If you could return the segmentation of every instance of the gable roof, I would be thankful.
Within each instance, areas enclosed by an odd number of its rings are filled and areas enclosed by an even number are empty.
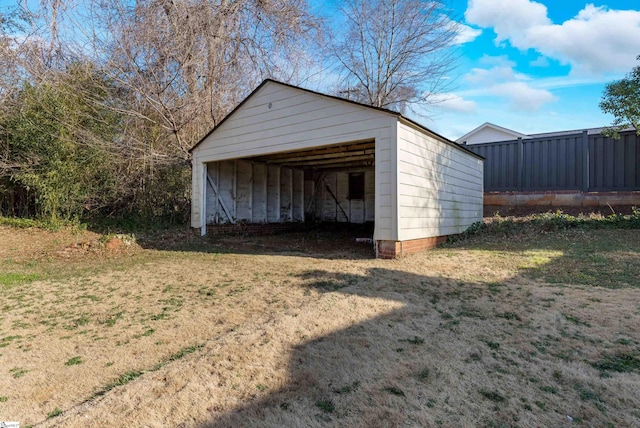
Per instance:
[[[523,138],[528,136],[519,132],[503,127],[499,126],[489,122],[485,122],[485,123],[475,128],[456,140],[456,142],[461,142],[466,140],[472,135],[484,129],[493,129],[493,130],[509,134],[514,136],[514,138]]]
[[[349,103],[361,107],[378,111],[390,115],[394,116],[418,128],[422,131],[435,137],[443,142],[480,159],[485,158],[447,138],[406,117],[401,114],[392,110],[365,104],[335,96],[322,93],[271,79],[266,79],[257,87],[241,102],[229,113],[212,129],[193,146],[189,151],[191,153],[212,134],[218,129],[231,117],[251,98],[262,88],[269,83],[273,83],[297,90],[323,97],[345,103]]]

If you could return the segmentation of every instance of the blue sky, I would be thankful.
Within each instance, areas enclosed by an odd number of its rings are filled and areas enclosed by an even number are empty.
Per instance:
[[[412,118],[439,133],[454,140],[486,121],[524,133],[532,133],[595,127],[610,124],[613,118],[602,113],[598,106],[605,84],[621,78],[640,62],[635,59],[640,53],[640,0],[595,0],[587,2],[578,0],[447,0],[454,19],[461,24],[461,33],[456,47],[460,55],[458,66],[450,76],[452,84],[447,93],[439,96],[440,102],[421,116],[408,114]],[[340,0],[309,0],[319,14],[333,15]],[[315,76],[311,89],[328,90],[323,86],[337,76],[329,70],[321,70]],[[0,0],[0,9],[16,4],[16,0]]]
[[[461,57],[450,92],[440,97],[443,101],[430,112],[430,118],[415,118],[426,126],[454,140],[484,122],[490,122],[524,133],[530,133],[603,126],[611,122],[613,118],[602,113],[598,106],[605,83],[621,78],[640,62],[634,60],[640,53],[640,0],[608,0],[588,2],[573,0],[454,0],[450,3],[458,21],[463,24],[462,38],[458,47]]]

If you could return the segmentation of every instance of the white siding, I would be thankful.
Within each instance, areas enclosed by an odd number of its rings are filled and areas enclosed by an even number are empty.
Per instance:
[[[483,197],[483,166],[481,160],[422,132],[409,125],[398,121],[398,228],[399,240],[406,240],[462,233],[469,225],[482,219]]]
[[[394,160],[397,117],[393,115],[272,82],[268,82],[228,118],[193,151],[192,227],[199,227],[201,223],[202,173],[202,163],[306,149],[354,141],[375,140],[376,173],[375,196],[376,202],[374,239],[397,240],[397,229],[393,223],[393,213],[396,209],[395,188],[396,164]],[[268,212],[268,221],[280,220],[279,205]],[[268,182],[280,188],[280,183]]]
[[[518,136],[507,132],[492,128],[487,127],[479,130],[473,134],[465,138],[464,141],[460,141],[460,143],[466,142],[468,145],[485,143],[490,142],[508,141],[515,140],[519,137]]]

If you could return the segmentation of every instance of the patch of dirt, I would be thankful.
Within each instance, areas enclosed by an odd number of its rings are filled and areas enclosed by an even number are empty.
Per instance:
[[[373,230],[371,225],[352,226],[340,224],[324,224],[315,228],[305,231],[265,235],[226,236],[207,238],[218,250],[253,253],[260,252],[270,252],[286,254],[327,258],[343,258],[370,259],[375,257],[373,242],[359,242],[360,238],[370,239],[373,235]]]
[[[104,236],[94,232],[83,230],[62,229],[57,231],[49,231],[36,228],[30,228],[18,229],[7,226],[0,226],[0,260],[18,262],[47,259],[52,257],[65,259],[92,256],[110,256],[139,251],[140,247],[130,235],[124,235]]]
[[[36,228],[32,228],[18,229],[7,226],[0,226],[0,259],[19,261],[44,258],[56,255],[68,248],[78,248],[83,250],[93,242],[97,242],[100,237],[99,234],[84,230],[82,231],[73,231],[65,229],[52,232]]]

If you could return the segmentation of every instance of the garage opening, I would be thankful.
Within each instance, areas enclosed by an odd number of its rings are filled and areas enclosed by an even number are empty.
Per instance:
[[[278,229],[277,225],[326,222],[365,224],[375,220],[375,140],[366,140],[302,150],[206,163],[206,225],[239,224],[274,225]]]

